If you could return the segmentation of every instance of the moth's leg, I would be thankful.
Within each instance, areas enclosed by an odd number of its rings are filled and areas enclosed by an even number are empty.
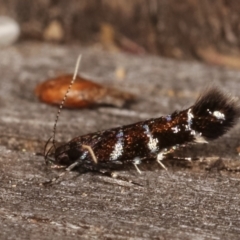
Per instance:
[[[164,170],[166,170],[167,174],[169,177],[170,178],[172,178],[170,174],[169,173],[168,169],[167,168],[162,162],[162,160],[166,157],[164,155],[168,153],[169,152],[166,151],[158,153],[157,157],[156,161],[157,159],[157,161]]]
[[[168,149],[165,149],[158,154],[159,160],[159,161],[157,160],[160,165],[165,169],[166,169],[162,163],[161,164],[161,160],[163,160],[167,155],[172,154],[179,148],[179,146],[175,146]],[[182,160],[190,162],[192,162],[192,160],[198,160],[198,158],[186,157],[181,157],[171,156],[172,159]],[[185,145],[181,146],[184,147],[184,146]]]
[[[182,160],[190,162],[192,162],[193,159],[190,157],[175,157],[174,155],[173,159]]]
[[[133,164],[139,174],[141,174],[142,173],[140,169],[139,169],[137,165],[141,164],[141,159],[138,157],[137,157],[133,159]]]
[[[91,146],[89,145],[84,145],[84,144],[81,146],[82,148],[87,150],[91,156],[94,163],[97,164],[98,162],[96,155],[95,155],[93,150]]]
[[[59,179],[63,177],[66,173],[71,171],[76,167],[80,165],[80,161],[78,160],[76,161],[66,168],[65,169],[65,170],[52,179],[41,184],[44,185],[48,185],[48,184],[50,185],[57,181]]]
[[[52,183],[57,181],[59,178],[63,177],[66,173],[71,171],[78,166],[79,166],[82,160],[83,159],[80,159],[76,161],[66,168],[65,167],[65,171],[64,171],[54,178],[52,179],[48,182],[46,183],[51,184],[52,184]],[[95,155],[93,150],[91,146],[89,145],[83,145],[81,146],[82,148],[87,150],[91,156],[92,159],[95,164],[99,163],[98,162],[96,155]]]
[[[75,168],[82,164],[83,159],[81,159],[81,157],[73,163],[67,167],[66,167],[64,171],[62,172],[54,178],[49,181],[43,183],[43,185],[51,184],[57,181],[58,179],[63,177],[66,173],[71,171]],[[97,164],[97,159],[91,147],[92,146],[86,145],[82,145],[82,147],[88,151],[92,158],[93,162]],[[86,168],[87,169],[85,166],[84,169]]]
[[[122,176],[118,175],[119,174],[113,171],[106,171],[99,169],[98,172],[99,173],[104,176],[112,178],[118,180],[129,183],[135,185],[143,187],[143,185],[133,181],[129,179]]]
[[[161,167],[167,171],[168,171],[167,167],[162,163],[162,160],[166,158],[165,157],[169,154],[172,154],[177,148],[178,147],[173,147],[171,148],[162,150],[162,151],[157,154],[157,159],[156,159],[158,163],[159,163]]]
[[[164,152],[161,152],[157,154],[157,160],[156,158],[157,161],[163,169],[165,169],[168,173],[168,170],[166,166],[162,163],[162,161],[164,158]]]

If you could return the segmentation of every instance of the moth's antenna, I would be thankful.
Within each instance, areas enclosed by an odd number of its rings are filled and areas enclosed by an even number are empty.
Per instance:
[[[63,98],[58,110],[55,121],[53,129],[53,132],[52,143],[55,149],[55,139],[57,123],[61,112],[61,110],[63,107],[67,98],[67,96],[70,90],[76,79],[80,63],[82,55],[80,54],[77,59],[76,65],[75,68],[73,77]]]

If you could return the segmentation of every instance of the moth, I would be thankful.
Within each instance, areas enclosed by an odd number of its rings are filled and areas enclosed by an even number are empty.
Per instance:
[[[87,134],[82,136],[78,136],[66,143],[57,147],[55,145],[55,138],[56,126],[59,114],[57,116],[54,127],[52,145],[49,150],[45,152],[45,158],[47,162],[52,161],[54,164],[67,166],[67,171],[77,167],[89,171],[97,171],[103,169],[111,169],[126,164],[133,164],[139,173],[141,173],[139,166],[145,161],[157,161],[162,167],[166,169],[162,162],[166,155],[173,152],[177,149],[192,144],[206,143],[222,136],[237,123],[240,113],[240,107],[238,103],[234,98],[215,87],[211,87],[200,96],[193,105],[186,109],[181,111],[176,111],[169,115],[138,122],[132,124],[97,132]],[[60,109],[65,104],[63,99]]]

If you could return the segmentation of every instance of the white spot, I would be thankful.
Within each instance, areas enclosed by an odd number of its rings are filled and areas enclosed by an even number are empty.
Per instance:
[[[110,155],[110,159],[113,160],[113,161],[118,159],[122,154],[124,150],[123,147],[124,147],[124,143],[123,138],[124,135],[121,129],[120,131],[116,136],[118,139],[116,144],[115,144],[113,152]]]
[[[157,154],[157,161],[162,161],[164,158],[163,152],[161,152]]]
[[[188,117],[188,120],[187,120],[190,130],[191,128],[192,120],[194,117],[195,116],[191,113],[192,109],[190,108],[187,113]]]
[[[190,136],[191,135],[196,135],[197,134],[195,130],[191,130]],[[200,135],[201,135],[201,134],[200,133]]]
[[[120,138],[124,136],[123,131],[121,129],[120,132],[115,136],[118,138]]]
[[[187,113],[187,118],[188,116],[187,123],[189,124],[185,125],[186,132],[187,131],[191,131],[192,130],[191,126],[192,124],[192,120],[194,117],[194,116],[191,111],[193,110],[190,108]],[[192,132],[191,134],[193,135]]]
[[[164,155],[163,154],[165,153],[161,152],[159,153],[158,153],[157,157],[157,161],[162,167],[163,168],[167,171],[167,169],[163,163],[161,162],[164,158]]]
[[[170,128],[172,129],[173,133],[178,133],[180,130],[179,126],[174,127]]]
[[[192,123],[192,118],[193,120],[194,116],[191,111],[193,110],[190,108],[187,113],[188,117],[187,123],[188,121],[188,125],[185,125],[186,130],[192,131],[190,133],[190,135],[193,135],[195,139],[193,140],[197,143],[207,143],[207,142],[203,136],[202,137],[202,133],[196,132],[194,129],[193,131],[191,127]],[[211,114],[212,114],[208,108],[207,111]]]
[[[157,143],[158,145],[158,140],[157,138],[153,138],[153,137],[150,131],[149,126],[145,124],[144,126],[143,124],[143,128],[147,131],[144,132],[147,136],[149,139],[148,143],[148,147],[151,152],[155,152],[159,150],[158,149]]]
[[[199,143],[208,143],[204,137],[203,137],[201,133],[194,132],[196,133],[193,135],[195,135],[195,139],[194,142]]]
[[[218,111],[214,111],[212,115],[216,117],[217,119],[221,120],[225,120],[225,115],[222,113]]]
[[[207,110],[209,113],[210,114],[217,118],[219,120],[225,120],[225,114],[224,114],[219,111],[215,111],[212,113],[208,108]]]
[[[89,151],[85,151],[80,158],[80,159],[84,160],[82,159],[85,159],[88,152]]]
[[[208,143],[204,137],[203,138],[202,133],[196,132],[195,130],[191,130],[190,135],[193,135],[194,137],[194,142],[197,143]]]
[[[139,157],[135,157],[133,160],[133,163],[137,165],[141,164],[141,159]]]
[[[166,119],[168,122],[172,120],[171,115],[167,115],[166,118]]]

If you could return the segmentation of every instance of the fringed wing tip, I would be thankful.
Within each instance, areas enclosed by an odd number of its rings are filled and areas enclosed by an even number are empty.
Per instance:
[[[192,107],[194,115],[199,118],[206,120],[201,121],[198,126],[201,130],[203,136],[209,139],[214,139],[219,137],[225,133],[236,124],[238,119],[240,116],[240,107],[238,99],[234,97],[227,93],[226,93],[215,87],[212,87],[206,91],[202,94],[200,96],[193,107]]]

